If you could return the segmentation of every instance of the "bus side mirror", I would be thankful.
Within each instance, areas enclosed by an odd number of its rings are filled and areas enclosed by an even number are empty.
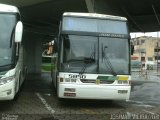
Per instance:
[[[134,51],[134,45],[131,44],[131,55],[133,55]]]
[[[23,29],[23,25],[21,21],[18,21],[17,25],[16,23],[15,34],[15,42],[18,43],[22,41],[22,37]]]

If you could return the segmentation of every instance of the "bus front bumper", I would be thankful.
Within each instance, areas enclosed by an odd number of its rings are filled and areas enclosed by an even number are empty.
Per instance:
[[[111,100],[124,100],[128,101],[130,96],[131,86],[128,85],[124,86],[124,85],[119,86],[113,85],[108,86],[106,85],[87,85],[67,84],[59,84],[58,95],[59,98],[64,98],[81,99],[94,99]]]
[[[14,88],[15,84],[15,80],[13,80],[3,85],[0,85],[0,100],[12,100],[14,98],[15,94],[15,86]]]

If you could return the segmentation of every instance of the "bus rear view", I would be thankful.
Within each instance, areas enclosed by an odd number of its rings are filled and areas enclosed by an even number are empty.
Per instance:
[[[58,40],[58,51],[57,64],[55,84],[57,91],[58,98],[90,99],[96,99],[119,100],[129,100],[130,93],[131,87],[130,82],[131,78],[130,71],[130,44],[128,28],[127,23],[127,19],[123,17],[90,13],[64,13],[63,16],[62,23]]]

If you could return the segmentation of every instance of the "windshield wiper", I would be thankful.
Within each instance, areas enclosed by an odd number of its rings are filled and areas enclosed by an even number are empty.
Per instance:
[[[106,48],[109,48],[106,46],[103,48],[103,44],[101,46],[102,47],[102,61],[104,58],[106,61],[105,64],[108,69],[108,66],[109,66],[111,74],[112,73],[115,77],[118,74],[114,71],[113,67],[107,55],[105,54],[105,52],[104,52]],[[106,64],[106,62],[108,63]],[[108,64],[108,65],[107,64]]]
[[[81,72],[78,74],[83,74],[85,72],[85,68],[86,69],[88,64],[96,62],[95,61],[95,52],[96,48],[94,43],[94,49],[90,56],[91,57],[88,57],[84,58],[84,63],[85,63],[82,69],[81,68]]]
[[[92,63],[96,61],[93,58],[84,58],[84,59],[70,59],[65,62],[68,63],[68,66],[69,66],[70,63],[72,62],[82,62],[85,63],[85,66],[84,65],[81,71],[85,70],[86,64]],[[62,65],[64,65],[62,64]],[[69,68],[69,67],[68,67]],[[68,70],[69,70],[69,69]]]
[[[66,61],[67,63],[72,62],[81,62],[82,61],[83,62],[85,60],[81,59],[70,59]]]
[[[83,74],[85,72],[85,68],[86,69],[88,64],[96,62],[95,61],[95,59],[93,58],[84,58],[84,63],[85,63],[82,69],[81,68],[81,72],[78,74]]]

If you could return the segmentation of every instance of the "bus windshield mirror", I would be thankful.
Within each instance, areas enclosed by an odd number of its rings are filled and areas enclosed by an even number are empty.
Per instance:
[[[135,45],[131,44],[131,55],[133,55],[134,51],[134,46]]]

